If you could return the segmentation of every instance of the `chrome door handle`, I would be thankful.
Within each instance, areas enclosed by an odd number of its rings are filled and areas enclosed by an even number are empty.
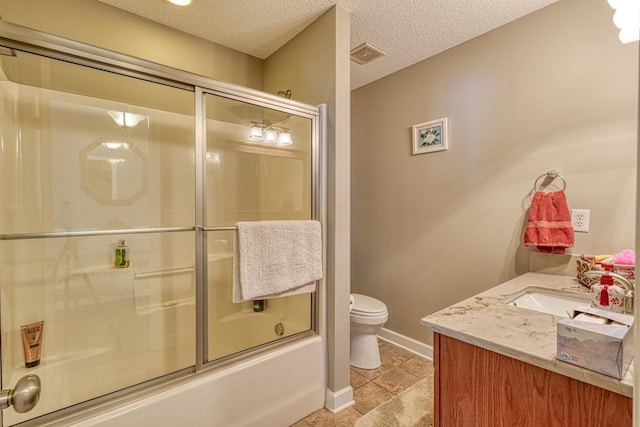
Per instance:
[[[41,389],[41,382],[39,377],[32,374],[28,374],[19,379],[14,389],[6,389],[0,391],[0,411],[13,405],[14,410],[19,413],[27,412],[34,408],[39,400]]]

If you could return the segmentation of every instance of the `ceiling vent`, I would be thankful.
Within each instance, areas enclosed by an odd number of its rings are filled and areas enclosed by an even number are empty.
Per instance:
[[[373,46],[368,43],[364,43],[350,51],[350,56],[351,60],[361,65],[368,63],[372,61],[385,55],[385,52]]]

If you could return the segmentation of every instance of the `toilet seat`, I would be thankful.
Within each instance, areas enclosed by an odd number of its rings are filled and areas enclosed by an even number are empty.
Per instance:
[[[387,314],[387,308],[385,304],[374,298],[368,296],[357,294],[350,294],[354,304],[350,304],[350,311],[352,315],[363,317],[379,317]]]
[[[378,338],[377,334],[386,322],[389,316],[386,305],[382,302],[374,298],[359,294],[350,294],[350,365],[362,369],[375,369],[381,366],[381,360],[378,345]]]

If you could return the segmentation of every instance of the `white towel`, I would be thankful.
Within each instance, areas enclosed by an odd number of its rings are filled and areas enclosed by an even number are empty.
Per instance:
[[[240,302],[255,299],[266,299],[315,292],[315,281],[322,278],[322,236],[320,222],[312,220],[293,220],[291,221],[274,221],[242,222],[236,223],[238,231],[234,246],[233,302]]]

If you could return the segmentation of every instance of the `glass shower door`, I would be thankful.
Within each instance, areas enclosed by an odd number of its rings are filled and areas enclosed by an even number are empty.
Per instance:
[[[304,294],[275,299],[253,300],[234,303],[232,299],[233,247],[236,234],[235,224],[240,221],[287,220],[312,220],[312,119],[274,109],[212,94],[205,94],[206,121],[205,126],[206,153],[205,158],[205,245],[207,257],[207,273],[206,288],[207,302],[205,362],[216,360],[312,329],[312,294]]]
[[[0,58],[0,286],[2,389],[22,388],[19,379],[32,374],[40,377],[42,390],[39,402],[30,412],[18,413],[15,406],[2,411],[3,425],[13,425],[183,370],[194,370],[195,360],[194,102],[194,92],[18,51]],[[117,252],[128,251],[128,263],[115,256]],[[36,338],[37,325],[43,325],[40,336]]]

